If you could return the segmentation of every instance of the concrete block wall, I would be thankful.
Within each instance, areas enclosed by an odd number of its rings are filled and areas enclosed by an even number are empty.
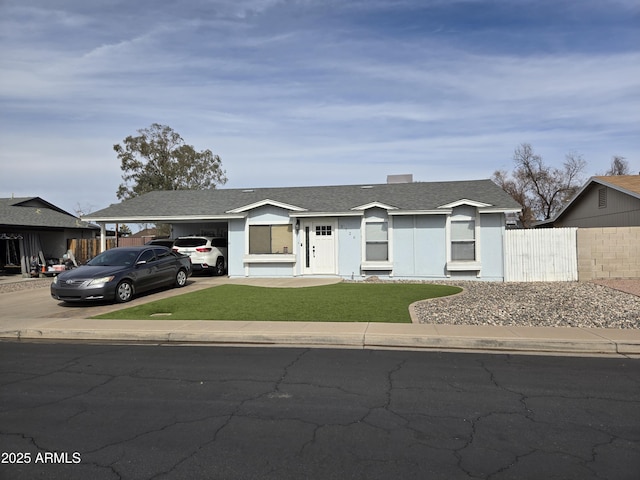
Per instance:
[[[586,281],[601,278],[640,278],[640,227],[608,227],[604,228],[579,228],[577,234],[577,241],[578,277],[579,281]]]

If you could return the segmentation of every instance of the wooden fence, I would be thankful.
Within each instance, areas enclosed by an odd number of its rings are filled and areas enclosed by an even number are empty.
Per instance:
[[[75,257],[77,263],[80,264],[84,263],[95,256],[100,253],[100,238],[93,238],[91,239],[68,239],[67,244],[67,250],[71,250]],[[114,248],[116,245],[116,238],[106,238],[106,249]]]

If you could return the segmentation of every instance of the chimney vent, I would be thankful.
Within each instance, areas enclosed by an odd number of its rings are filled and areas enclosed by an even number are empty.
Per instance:
[[[413,183],[413,174],[402,174],[400,175],[388,175],[387,178],[387,184],[411,183]]]

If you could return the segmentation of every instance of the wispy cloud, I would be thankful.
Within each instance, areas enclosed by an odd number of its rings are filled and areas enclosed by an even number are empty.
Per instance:
[[[121,173],[111,145],[156,121],[169,125],[198,149],[210,148],[221,155],[232,186],[341,183],[383,181],[387,174],[411,172],[423,180],[488,177],[496,168],[508,168],[514,147],[528,141],[550,161],[562,161],[566,152],[580,151],[590,163],[592,171],[603,171],[614,153],[628,157],[634,169],[640,169],[640,33],[632,26],[640,11],[636,2],[623,0],[574,2],[537,0],[404,1],[229,0],[112,2],[98,5],[86,1],[5,0],[0,6],[0,126],[1,197],[21,186],[21,194],[40,195],[68,209],[89,197],[98,208],[114,201]],[[72,172],[76,189],[48,181],[62,172]],[[35,166],[40,174],[35,181],[27,165]],[[97,174],[101,179],[99,190],[91,183]]]

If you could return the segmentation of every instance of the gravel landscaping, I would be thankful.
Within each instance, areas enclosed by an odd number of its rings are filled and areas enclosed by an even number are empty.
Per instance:
[[[41,288],[46,286],[48,287],[52,282],[52,278],[38,278],[28,279],[16,278],[14,281],[11,277],[4,283],[0,283],[0,294],[5,293],[9,293],[22,290],[29,289]]]
[[[415,304],[415,311],[421,323],[460,325],[542,326],[573,327],[596,327],[634,329],[640,328],[640,296],[615,289],[615,282],[608,282],[608,286],[587,282],[545,282],[523,283],[476,282],[468,281],[446,283],[462,287],[464,291],[458,295],[419,302]],[[627,282],[626,290],[631,292],[635,288]],[[640,284],[639,280],[634,280],[635,286]],[[640,294],[636,287],[635,291]]]

